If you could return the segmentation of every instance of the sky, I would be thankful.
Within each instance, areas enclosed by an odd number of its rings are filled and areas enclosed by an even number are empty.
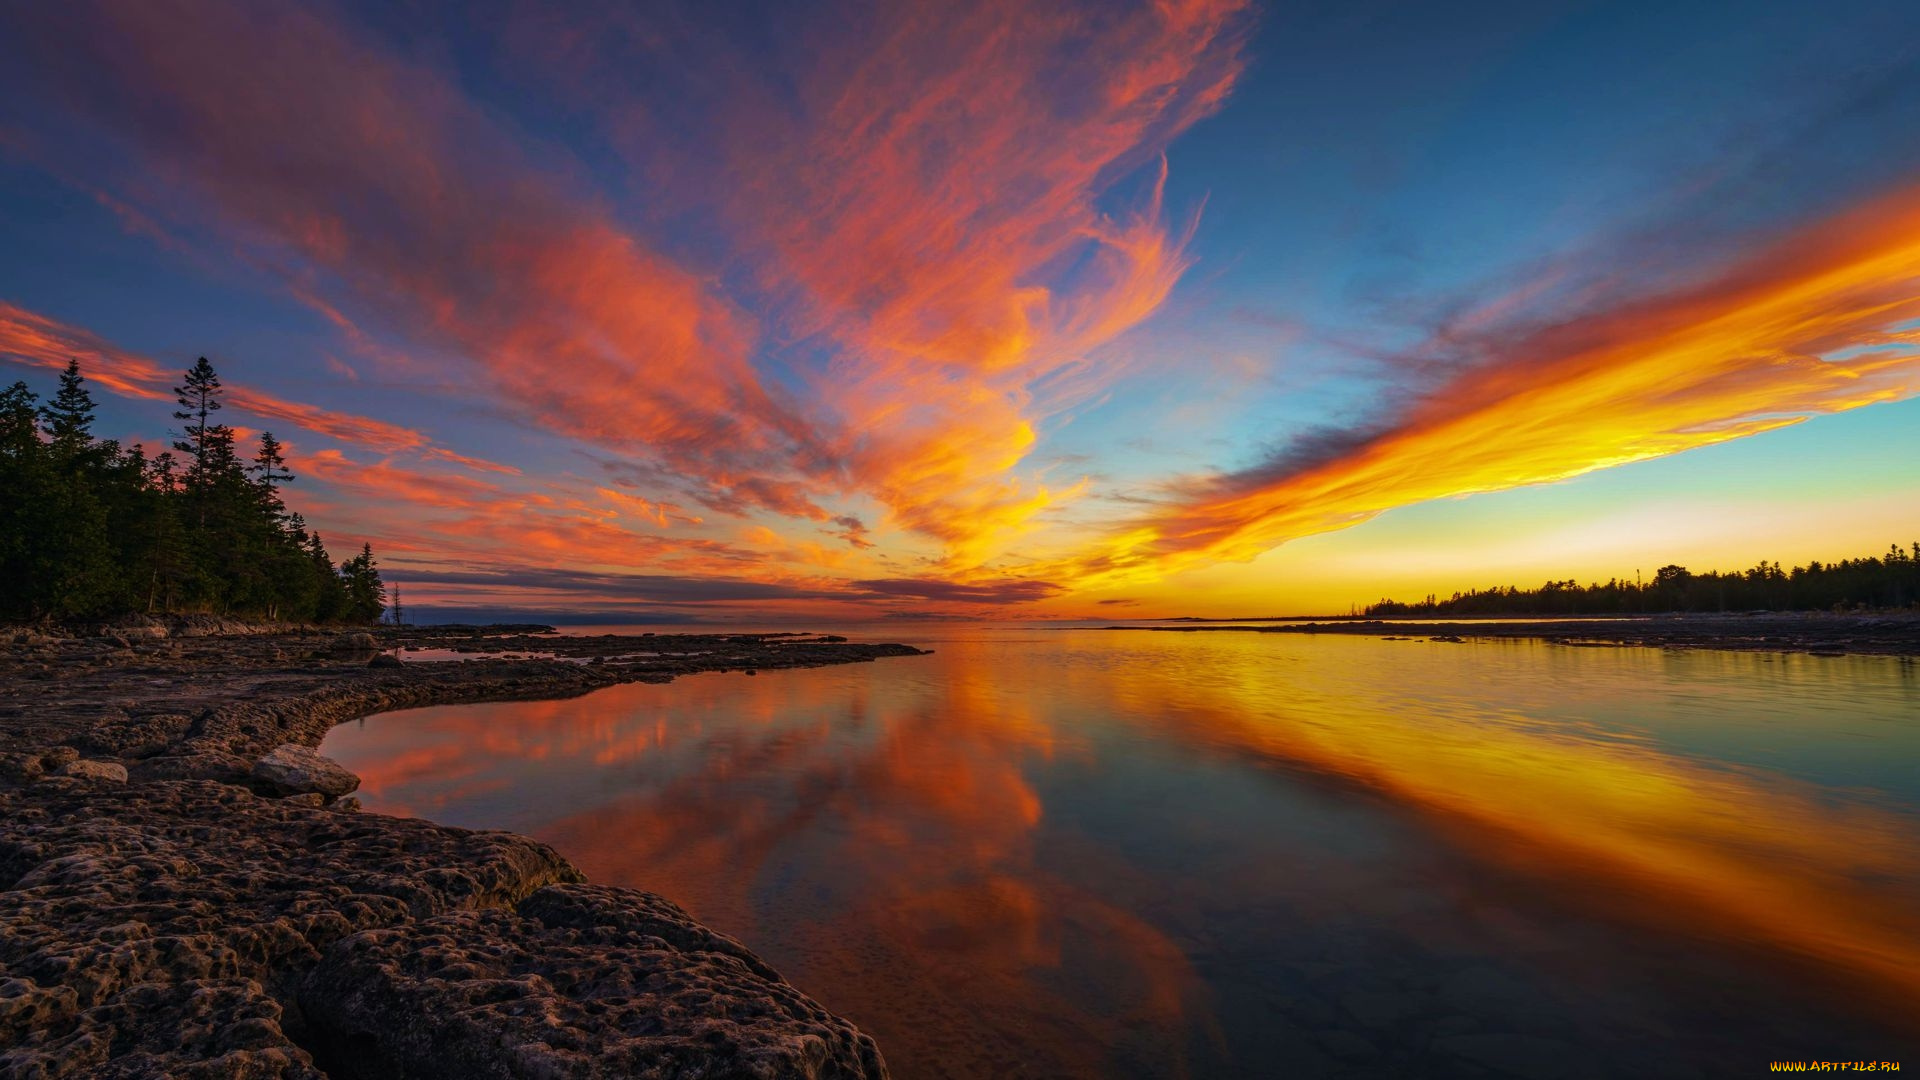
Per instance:
[[[867,4],[74,2],[0,5],[0,377],[45,392],[75,358],[101,401],[97,433],[159,448],[180,372],[204,354],[229,387],[229,422],[287,443],[293,505],[343,555],[368,542],[416,618],[505,613],[639,622],[1289,615],[1475,587],[1865,555],[1920,538],[1920,7],[1909,3],[1254,3],[1249,0]]]

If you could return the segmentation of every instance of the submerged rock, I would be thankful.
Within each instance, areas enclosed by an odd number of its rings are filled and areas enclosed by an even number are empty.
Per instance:
[[[294,744],[283,744],[268,753],[252,766],[252,778],[282,796],[318,793],[330,799],[351,793],[360,785],[359,777],[311,748]]]

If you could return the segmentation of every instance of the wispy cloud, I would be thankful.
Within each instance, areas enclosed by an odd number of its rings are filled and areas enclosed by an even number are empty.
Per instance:
[[[8,118],[40,134],[57,173],[100,183],[99,198],[146,232],[218,237],[334,325],[366,365],[406,365],[415,354],[472,364],[467,391],[488,411],[619,454],[718,512],[834,525],[851,497],[877,501],[892,528],[934,538],[952,568],[978,566],[1062,494],[1019,472],[1047,410],[1109,378],[1088,355],[1158,310],[1190,262],[1187,230],[1169,224],[1157,181],[1141,192],[1119,186],[1225,98],[1238,76],[1248,15],[1244,0],[1175,0],[1117,8],[1008,1],[897,6],[818,34],[771,59],[715,104],[713,146],[683,169],[679,208],[703,204],[732,231],[733,257],[769,303],[749,316],[708,267],[687,264],[625,218],[565,148],[536,141],[466,94],[455,72],[421,61],[334,9],[173,0],[131,5],[79,1],[9,17],[31,59],[21,69],[42,108]],[[544,21],[562,37],[594,39],[602,67],[631,71],[641,36],[594,33],[585,13]],[[766,349],[794,341],[820,344],[825,361],[763,379]],[[589,99],[594,120],[615,129],[639,107],[637,98]],[[253,398],[262,416],[310,425],[326,421],[288,402]],[[388,453],[399,434],[336,427],[341,438]],[[769,127],[765,105],[781,86],[796,123]],[[864,526],[836,530],[854,549],[866,543]],[[396,355],[375,334],[406,341]]]
[[[568,179],[566,162],[538,161],[432,68],[410,63],[312,8],[253,7],[191,0],[137,5],[79,3],[27,12],[20,29],[40,54],[60,58],[37,73],[86,124],[129,147],[162,184],[175,214],[188,207],[302,284],[296,291],[339,325],[348,304],[417,342],[472,359],[485,379],[491,406],[539,427],[611,446],[651,449],[696,472],[707,462],[749,462],[790,449],[776,436],[799,427],[761,387],[745,360],[750,323],[694,275],[649,250]]]
[[[1074,4],[930,4],[890,9],[855,39],[823,42],[798,74],[800,124],[770,153],[758,141],[733,163],[747,182],[729,208],[767,255],[762,274],[772,289],[796,298],[798,331],[821,334],[837,345],[819,384],[849,424],[834,452],[854,484],[890,508],[894,525],[943,540],[950,565],[969,567],[995,553],[1059,495],[1015,474],[1034,444],[1047,393],[1086,392],[1112,374],[1088,370],[1089,354],[1155,312],[1190,263],[1185,234],[1166,223],[1159,184],[1118,218],[1101,212],[1101,196],[1223,100],[1239,74],[1245,5],[1201,0],[1113,10],[1096,16]]]
[[[118,348],[90,332],[0,300],[0,357],[43,368],[62,369],[72,360],[80,363],[84,377],[118,395],[152,401],[173,402],[173,387],[182,379],[186,364],[170,369],[148,358]],[[229,384],[226,389],[226,402],[233,408],[267,421],[282,421],[309,432],[349,444],[382,452],[422,451],[472,467],[495,470],[507,468],[430,446],[429,438],[415,429],[355,414],[342,412],[284,399],[249,386]]]
[[[1250,559],[1291,539],[1345,527],[1411,503],[1555,481],[1775,429],[1810,417],[1920,394],[1920,337],[1911,326],[1920,313],[1920,192],[1902,191],[1805,229],[1793,237],[1753,251],[1707,283],[1592,310],[1454,329],[1447,347],[1464,355],[1460,369],[1391,420],[1365,431],[1321,434],[1248,470],[1175,484],[1165,500],[1092,548],[1041,570],[1042,575],[1089,585],[1151,579],[1210,562]]]

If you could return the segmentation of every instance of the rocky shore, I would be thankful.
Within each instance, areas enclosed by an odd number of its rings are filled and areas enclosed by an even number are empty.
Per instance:
[[[807,635],[554,636],[534,627],[386,630],[376,634],[236,626],[204,621],[113,626],[82,635],[0,632],[0,1078],[740,1077],[875,1078],[887,1072],[874,1041],[796,990],[739,943],[705,928],[668,900],[645,892],[592,886],[550,847],[510,833],[466,830],[358,811],[354,776],[312,751],[334,724],[385,710],[433,704],[574,696],[626,681],[667,681],[682,673],[815,666],[918,654],[918,649]]]
[[[1668,648],[1807,653],[1820,656],[1873,655],[1920,657],[1920,613],[1842,614],[1769,612],[1740,615],[1680,615],[1638,616],[1616,619],[1589,617],[1514,619],[1491,618],[1438,621],[1416,619],[1336,619],[1263,623],[1188,623],[1175,625],[1109,626],[1104,629],[1170,632],[1239,632],[1360,635],[1454,643],[1474,639],[1541,639],[1564,646],[1643,646]]]

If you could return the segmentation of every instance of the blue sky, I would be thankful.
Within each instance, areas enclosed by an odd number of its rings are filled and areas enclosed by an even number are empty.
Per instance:
[[[737,614],[743,581],[800,613],[926,607],[1070,615],[1122,598],[1149,612],[1315,611],[1381,595],[1487,585],[1505,575],[1603,577],[1644,564],[1826,558],[1878,550],[1917,531],[1912,205],[1920,148],[1920,10],[1906,4],[927,4],[889,10],[671,7],[550,12],[524,5],[270,7],[186,0],[138,9],[80,3],[0,15],[0,358],[43,392],[68,354],[101,369],[101,420],[104,433],[158,443],[167,424],[162,377],[205,354],[265,411],[230,417],[292,443],[298,506],[330,535],[372,541],[422,604]],[[559,587],[550,571],[636,577],[632,588]]]

